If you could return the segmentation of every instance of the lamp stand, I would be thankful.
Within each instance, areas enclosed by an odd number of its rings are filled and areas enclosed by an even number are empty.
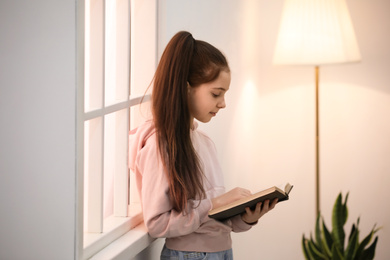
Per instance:
[[[320,182],[319,177],[320,179],[319,162],[319,66],[315,66],[315,86],[316,112],[316,116],[315,114],[316,122],[316,172],[315,176],[316,198],[316,218],[320,212]]]

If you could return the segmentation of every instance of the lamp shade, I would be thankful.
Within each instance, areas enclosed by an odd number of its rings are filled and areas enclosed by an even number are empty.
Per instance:
[[[361,57],[348,9],[345,0],[286,0],[284,4],[274,57],[273,64],[301,65],[314,65],[316,66],[328,64],[355,62],[360,61]]]

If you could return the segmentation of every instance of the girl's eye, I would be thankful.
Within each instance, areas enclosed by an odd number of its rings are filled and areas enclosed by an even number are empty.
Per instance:
[[[212,93],[212,96],[215,97],[219,97],[220,95],[221,94]]]

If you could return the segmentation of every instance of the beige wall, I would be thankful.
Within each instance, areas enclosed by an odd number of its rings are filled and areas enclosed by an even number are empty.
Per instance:
[[[227,97],[227,108],[208,124],[200,126],[214,139],[219,151],[220,160],[226,176],[226,187],[242,186],[255,190],[289,181],[295,185],[289,202],[281,204],[271,213],[263,218],[257,226],[247,233],[234,235],[234,250],[236,259],[302,259],[300,240],[303,233],[308,234],[314,227],[315,212],[314,199],[315,145],[314,90],[314,67],[280,67],[272,65],[272,57],[274,50],[283,1],[248,0],[244,1],[220,1],[214,0],[188,1],[171,0],[159,2],[159,54],[175,32],[188,29],[196,38],[208,41],[222,50],[229,59],[232,72],[232,85]],[[390,241],[390,233],[387,228],[390,224],[390,195],[387,191],[390,180],[390,47],[390,17],[386,14],[390,7],[390,2],[384,0],[364,1],[347,1],[363,59],[361,63],[322,67],[320,75],[321,167],[321,197],[322,210],[326,221],[330,226],[330,212],[337,194],[349,192],[350,223],[361,216],[362,235],[366,234],[375,223],[384,227],[379,233],[379,243],[377,247],[377,260],[390,258],[390,251],[386,246]],[[259,258],[253,258],[253,254],[257,254]]]

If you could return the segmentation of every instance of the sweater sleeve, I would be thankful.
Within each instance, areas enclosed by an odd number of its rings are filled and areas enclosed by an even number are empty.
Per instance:
[[[235,232],[244,232],[250,230],[253,225],[248,224],[243,221],[240,215],[236,216],[231,219],[232,227],[232,231]]]
[[[153,237],[174,237],[186,235],[192,233],[198,229],[202,223],[206,222],[208,218],[208,211],[211,210],[212,204],[210,199],[198,200],[190,200],[188,204],[187,212],[178,212],[172,209],[171,203],[169,199],[168,188],[168,182],[162,162],[160,158],[154,138],[150,138],[137,156],[136,171],[142,172],[142,190],[141,192],[144,221],[149,233]]]

